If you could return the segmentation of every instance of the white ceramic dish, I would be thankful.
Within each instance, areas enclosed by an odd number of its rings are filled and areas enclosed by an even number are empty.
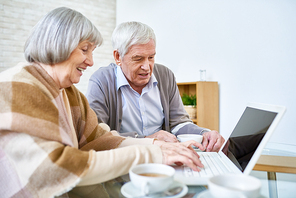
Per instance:
[[[203,191],[197,195],[197,198],[217,198],[213,196],[209,190],[205,190]],[[267,198],[265,197],[261,195],[260,194],[258,198]],[[242,195],[241,197],[246,197]],[[239,198],[239,197],[240,196],[236,197]]]
[[[146,163],[148,164],[141,164],[137,165],[130,169],[129,174],[130,180],[136,188],[141,189],[144,195],[145,194],[159,192],[166,190],[173,183],[174,179],[175,169],[170,166],[162,164],[150,163]],[[158,177],[152,176],[145,176],[140,174],[153,174],[163,175]]]
[[[177,139],[181,142],[185,142],[191,140],[193,140],[197,142],[202,143],[203,137],[202,135],[194,134],[181,134],[177,136]]]
[[[236,175],[238,174],[223,174],[225,175],[220,175],[212,177],[208,180],[208,186],[211,193],[214,197],[222,197],[220,196],[229,197],[236,197],[241,195],[239,194],[242,194],[246,197],[251,198],[255,198],[259,197],[260,193],[261,185],[261,181],[258,179],[252,176],[242,174]]]
[[[141,191],[134,186],[130,181],[122,186],[121,191],[122,195],[123,195],[128,198],[137,197],[143,196],[142,195]],[[188,187],[185,185],[177,181],[174,181],[170,186],[169,188],[173,188],[179,186],[183,187],[183,189],[179,194],[172,196],[167,196],[164,198],[180,198],[187,194],[188,190]],[[151,198],[150,196],[149,198]]]

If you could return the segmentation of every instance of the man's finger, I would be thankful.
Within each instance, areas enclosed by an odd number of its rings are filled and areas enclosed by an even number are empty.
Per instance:
[[[203,140],[202,144],[206,151],[208,144],[208,139],[206,135],[203,136]]]

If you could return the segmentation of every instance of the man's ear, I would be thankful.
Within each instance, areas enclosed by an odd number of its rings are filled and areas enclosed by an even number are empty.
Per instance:
[[[114,50],[113,53],[114,58],[115,62],[118,66],[122,66],[121,65],[122,60],[120,55],[119,54],[118,50]]]

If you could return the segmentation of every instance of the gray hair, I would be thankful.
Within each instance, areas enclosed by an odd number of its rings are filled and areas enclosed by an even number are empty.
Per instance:
[[[25,44],[24,51],[26,60],[29,62],[38,62],[51,65],[62,62],[68,59],[73,51],[78,45],[82,41],[88,40],[98,46],[102,45],[103,39],[100,33],[97,29],[85,16],[78,12],[74,10],[65,7],[61,7],[53,10],[46,15],[36,24],[31,33]]]
[[[131,21],[133,22],[128,22],[122,23],[117,26],[113,32],[112,37],[112,41],[113,49],[118,51],[119,55],[123,57],[128,51],[130,47],[136,44],[144,44],[148,43],[151,39],[153,39],[156,46],[156,38],[153,29],[147,25],[140,22]]]

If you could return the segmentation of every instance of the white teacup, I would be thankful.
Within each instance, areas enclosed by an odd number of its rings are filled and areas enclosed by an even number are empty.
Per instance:
[[[165,190],[172,184],[174,180],[175,169],[170,166],[162,164],[154,164],[151,163],[147,164],[143,164],[137,165],[134,167],[130,169],[129,173],[130,179],[133,185],[141,191],[143,195],[146,195],[150,193],[166,191]]]
[[[250,176],[242,174],[227,174],[223,175],[220,175],[212,177],[208,180],[208,186],[211,193],[214,197],[225,197],[230,198],[234,197],[236,198],[240,197],[251,198],[255,198],[260,196],[261,182],[260,180],[252,176]]]
[[[202,143],[203,137],[202,135],[194,134],[179,134],[181,135],[177,135],[177,139],[181,142],[190,141],[188,140],[193,140],[199,143]]]

